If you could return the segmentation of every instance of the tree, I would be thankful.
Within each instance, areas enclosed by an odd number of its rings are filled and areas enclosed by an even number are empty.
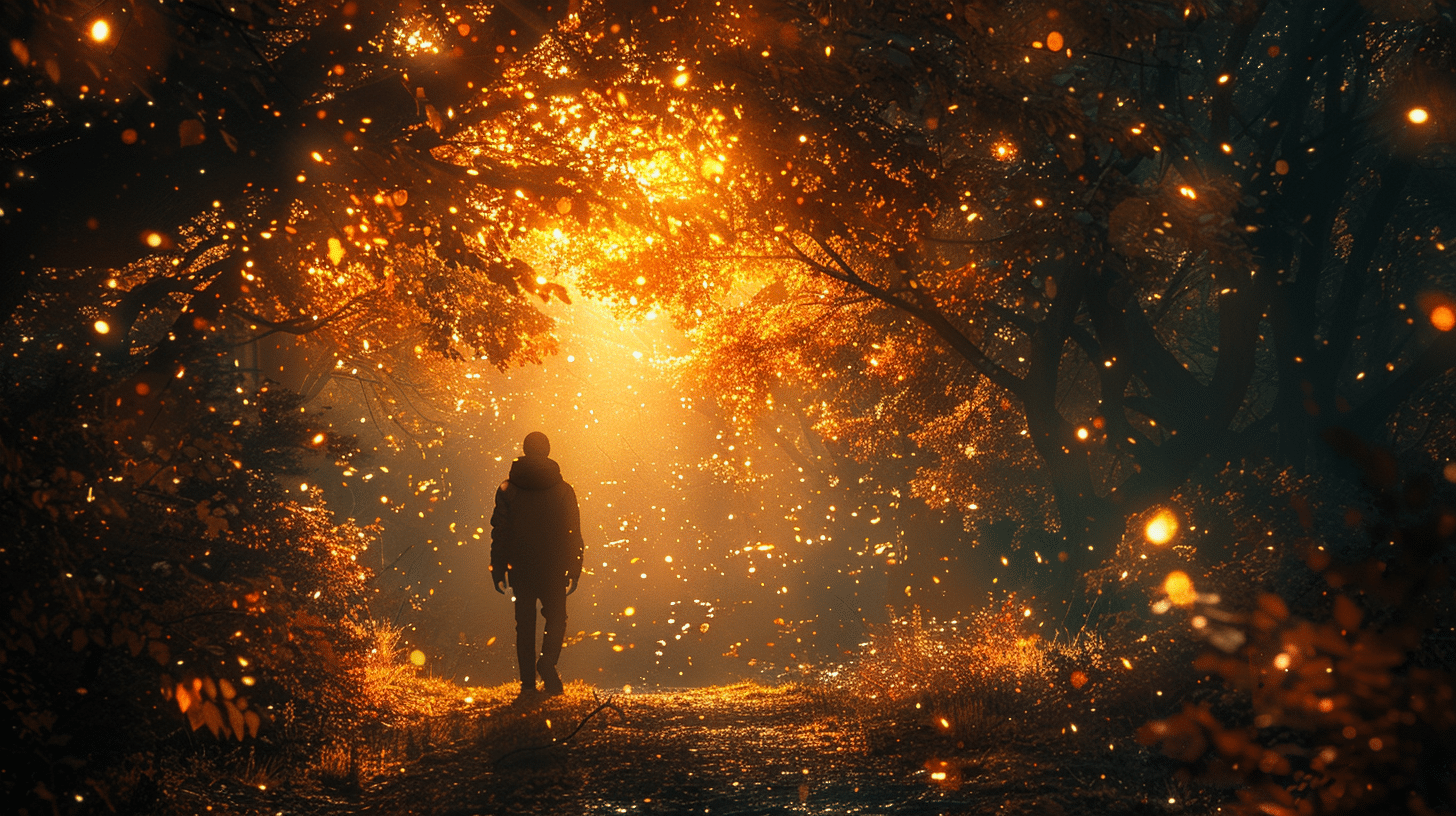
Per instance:
[[[719,392],[733,405],[764,406],[768,394],[811,390],[818,431],[871,455],[886,452],[885,435],[900,431],[939,456],[914,481],[917,496],[967,511],[989,492],[1046,492],[1061,556],[1075,576],[1111,556],[1129,521],[1161,504],[1193,473],[1247,457],[1307,468],[1322,460],[1316,433],[1334,424],[1379,437],[1428,416],[1456,361],[1451,300],[1450,207],[1453,29],[1449,9],[1349,2],[1287,4],[1247,2],[1223,8],[1175,3],[1109,7],[1097,3],[829,5],[781,4],[770,9],[688,3],[661,5],[632,34],[682,60],[681,116],[716,121],[698,155],[731,206],[722,207],[735,246],[775,256],[763,295],[727,308],[705,331],[704,367],[723,374]]]

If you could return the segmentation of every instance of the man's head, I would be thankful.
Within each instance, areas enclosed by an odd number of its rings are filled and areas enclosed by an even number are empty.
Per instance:
[[[539,456],[544,457],[549,455],[550,449],[550,444],[549,440],[545,434],[536,430],[526,436],[523,445],[523,450],[526,456]]]

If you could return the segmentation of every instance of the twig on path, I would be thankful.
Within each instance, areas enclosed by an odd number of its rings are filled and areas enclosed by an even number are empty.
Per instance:
[[[577,726],[564,738],[545,744],[517,748],[507,752],[494,761],[497,765],[512,755],[532,751],[544,750],[562,745],[574,737],[591,719],[604,710],[610,709],[617,714],[622,723],[626,723],[626,718],[624,712],[614,701],[614,695],[601,702],[579,722]],[[592,699],[597,700],[595,692]]]

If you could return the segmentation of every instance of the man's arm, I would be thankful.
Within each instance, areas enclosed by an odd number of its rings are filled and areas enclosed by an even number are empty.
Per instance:
[[[509,556],[511,532],[510,506],[507,492],[509,480],[499,486],[496,492],[493,512],[490,520],[491,530],[491,552],[490,567],[493,584],[497,592],[504,594],[501,584],[506,579]]]
[[[584,541],[581,529],[580,513],[576,495],[573,489],[568,485],[566,515],[568,523],[568,576],[569,584],[568,595],[576,590],[583,567],[584,547]]]

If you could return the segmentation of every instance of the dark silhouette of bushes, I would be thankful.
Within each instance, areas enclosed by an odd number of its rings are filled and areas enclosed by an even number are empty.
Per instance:
[[[1365,529],[1367,545],[1359,555],[1346,548],[1337,559],[1317,534],[1308,501],[1294,502],[1307,535],[1295,542],[1320,582],[1302,596],[1286,598],[1271,592],[1262,593],[1253,607],[1237,613],[1190,597],[1167,600],[1188,610],[1193,627],[1219,646],[1196,660],[1196,669],[1220,677],[1232,692],[1223,705],[1189,704],[1179,714],[1145,724],[1138,736],[1207,776],[1238,786],[1233,813],[1285,816],[1344,813],[1395,814],[1448,814],[1456,812],[1456,673],[1449,567],[1456,521],[1448,489],[1424,473],[1401,480],[1394,457],[1338,430],[1325,436],[1337,451],[1358,466],[1371,499],[1363,509],[1349,509],[1345,523]]]
[[[3,364],[8,387],[0,402],[0,524],[5,531],[0,549],[0,728],[0,799],[21,811],[151,810],[158,757],[168,752],[242,740],[274,752],[346,727],[361,716],[362,662],[372,644],[366,610],[368,573],[354,561],[374,531],[334,519],[314,491],[298,489],[309,456],[351,456],[351,440],[327,438],[311,429],[294,395],[240,372],[220,339],[187,348],[162,380],[146,365],[94,355],[80,331],[10,339],[6,347],[22,349]]]

